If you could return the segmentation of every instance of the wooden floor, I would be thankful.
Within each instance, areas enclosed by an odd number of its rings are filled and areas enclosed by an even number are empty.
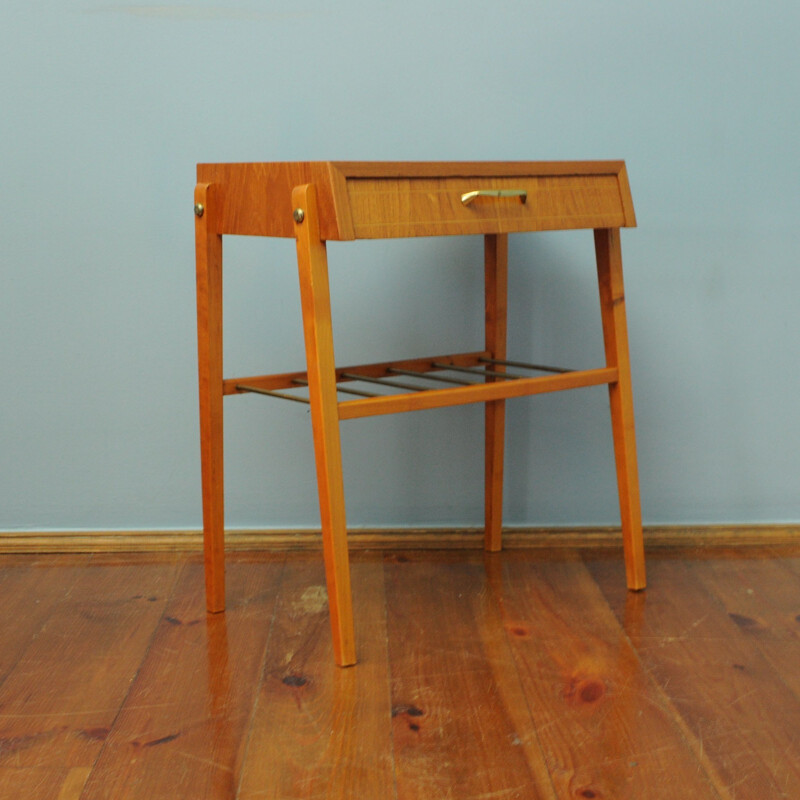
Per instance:
[[[516,550],[488,556],[472,551],[355,552],[353,574],[360,665],[344,670],[333,667],[320,556],[311,554],[237,553],[228,558],[228,613],[209,618],[204,612],[202,562],[193,555],[0,556],[0,602],[4,611],[0,647],[0,799],[5,800],[311,799],[486,800],[588,798],[765,800],[800,797],[800,549],[705,549],[649,552],[649,589],[641,595],[625,592],[622,560],[617,552]]]

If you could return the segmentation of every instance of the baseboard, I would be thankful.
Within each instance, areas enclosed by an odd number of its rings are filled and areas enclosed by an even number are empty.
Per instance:
[[[65,530],[42,532],[31,531],[0,532],[0,553],[77,553],[201,551],[203,534],[198,530],[143,530],[137,531]],[[647,548],[666,547],[730,547],[800,545],[800,524],[780,525],[740,525],[646,526],[643,532]],[[482,548],[482,528],[394,528],[390,529],[354,529],[349,534],[350,549],[439,549]],[[506,548],[596,548],[622,546],[619,528],[607,527],[537,528],[513,527],[504,530],[503,543]],[[321,550],[321,537],[318,530],[295,529],[283,530],[260,529],[248,530],[234,529],[226,532],[226,550]]]

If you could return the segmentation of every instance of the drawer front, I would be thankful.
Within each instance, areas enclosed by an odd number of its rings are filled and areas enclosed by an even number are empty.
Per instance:
[[[583,228],[623,227],[627,223],[617,174],[576,175],[500,177],[394,178],[347,178],[347,194],[356,238],[377,238],[494,233]]]

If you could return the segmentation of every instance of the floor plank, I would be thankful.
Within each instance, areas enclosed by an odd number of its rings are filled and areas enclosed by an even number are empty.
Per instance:
[[[36,798],[36,800],[79,800],[82,789],[91,770],[90,767],[61,768],[55,767],[7,768],[0,766],[0,800],[20,800],[26,798]]]
[[[738,627],[751,646],[762,653],[785,684],[800,698],[800,581],[800,559],[784,559],[779,561],[771,558],[729,559],[699,562],[695,567],[698,578],[709,593],[716,597],[729,617]]]
[[[30,630],[28,644],[0,688],[0,766],[39,767],[55,765],[66,768],[92,766],[111,728],[151,639],[154,624],[161,614],[178,569],[173,557],[151,561],[139,558],[122,565],[118,560],[96,557],[85,563],[73,581],[73,566],[63,573],[69,589],[52,608],[46,621]]]
[[[624,624],[644,666],[671,701],[693,738],[735,800],[792,797],[800,794],[800,743],[796,737],[800,726],[800,703],[759,649],[753,646],[752,636],[729,615],[720,599],[709,593],[701,578],[708,560],[662,557],[649,559],[649,587],[635,619]],[[607,562],[598,561],[590,567],[621,621],[626,617],[626,601]]]
[[[268,651],[263,684],[259,696],[239,796],[240,800],[299,800],[303,798],[325,798],[329,800],[351,800],[357,798],[388,800],[395,797],[392,769],[391,714],[387,666],[385,605],[383,571],[380,559],[364,563],[355,557],[352,566],[354,602],[359,664],[344,669],[334,666],[322,562],[316,558],[293,559],[287,568]]]
[[[691,797],[695,800],[759,800],[798,796],[800,786],[800,558],[796,548],[659,548],[648,556],[650,586],[644,594],[627,592],[620,554],[605,550],[557,550],[357,552],[352,562],[359,664],[344,670],[333,665],[321,556],[311,553],[238,553],[228,555],[229,606],[224,616],[205,614],[201,556],[184,554],[145,555],[0,557],[0,603],[7,615],[0,633],[0,800],[154,800],[190,797],[199,800],[416,800],[421,797],[461,800],[564,800]]]
[[[684,796],[717,800],[720,796],[672,718],[671,707],[645,671],[624,631],[580,558],[551,560],[521,558],[508,561],[492,583],[504,613],[504,626],[510,635],[524,689],[558,797],[674,800],[677,785]]]
[[[398,800],[426,797],[458,800],[555,798],[553,788],[544,768],[535,729],[518,683],[512,656],[490,596],[483,559],[480,555],[420,553],[407,553],[387,559],[387,588],[394,741]]]
[[[0,556],[0,584],[4,601],[2,646],[0,650],[0,686],[29,645],[33,634],[38,632],[57,606],[68,597],[72,587],[92,559],[88,554],[68,557],[32,556]],[[55,579],[50,578],[57,572]]]
[[[178,798],[234,798],[276,596],[284,565],[282,558],[260,556],[257,560],[241,556],[228,558],[228,604],[225,614],[206,615],[202,560],[196,557],[186,564],[158,627],[151,647],[80,800],[174,800]]]

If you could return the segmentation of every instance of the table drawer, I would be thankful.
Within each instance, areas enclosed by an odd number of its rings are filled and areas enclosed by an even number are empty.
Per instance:
[[[580,228],[620,227],[627,224],[617,174],[593,174],[589,175],[566,175],[486,177],[347,178],[347,194],[355,238],[376,238],[512,232]]]

